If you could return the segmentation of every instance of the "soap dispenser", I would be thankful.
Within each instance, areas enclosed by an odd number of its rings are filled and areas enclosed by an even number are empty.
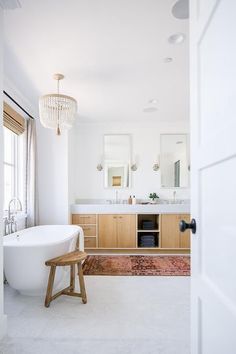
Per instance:
[[[130,197],[128,199],[128,204],[132,204],[132,198],[130,194]]]
[[[136,197],[134,196],[133,195],[132,202],[133,205],[136,204]]]

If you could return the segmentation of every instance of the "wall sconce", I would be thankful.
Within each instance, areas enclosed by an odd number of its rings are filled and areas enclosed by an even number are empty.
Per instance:
[[[96,166],[98,167],[96,167],[99,172],[101,172],[103,169],[103,167],[101,163]]]
[[[131,165],[131,169],[133,172],[137,171],[138,168],[136,163],[135,163]]]
[[[153,166],[153,171],[158,171],[160,168],[159,164],[157,163],[156,162]]]

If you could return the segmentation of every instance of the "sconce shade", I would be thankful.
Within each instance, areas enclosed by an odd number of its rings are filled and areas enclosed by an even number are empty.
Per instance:
[[[97,167],[97,169],[99,172],[103,170],[103,168],[102,164],[98,164]]]
[[[153,166],[153,171],[158,171],[160,167],[158,163],[155,163]]]
[[[132,164],[131,167],[131,169],[133,172],[137,171],[138,168],[136,164]]]

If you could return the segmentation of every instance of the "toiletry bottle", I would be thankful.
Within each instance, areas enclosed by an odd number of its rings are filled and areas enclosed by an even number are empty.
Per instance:
[[[134,196],[133,195],[132,202],[133,205],[136,204],[136,197]]]
[[[132,198],[130,194],[130,197],[128,199],[128,204],[132,204]]]

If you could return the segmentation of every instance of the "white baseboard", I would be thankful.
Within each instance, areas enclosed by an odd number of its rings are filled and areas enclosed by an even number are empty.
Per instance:
[[[1,316],[0,314],[0,340],[3,339],[4,335],[5,337],[7,333],[7,315],[2,314]]]

